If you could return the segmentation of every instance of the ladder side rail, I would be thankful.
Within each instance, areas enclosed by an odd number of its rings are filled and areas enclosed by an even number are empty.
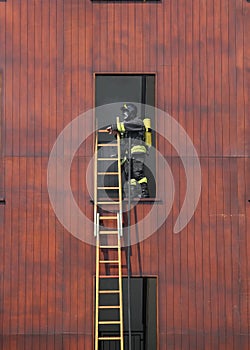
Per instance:
[[[94,234],[96,238],[96,267],[95,290],[95,350],[98,350],[99,342],[99,287],[99,282],[100,268],[99,264],[100,256],[100,250],[99,245],[100,247],[99,227],[100,215],[97,211],[98,191],[97,189],[98,183],[98,132],[96,132],[95,145],[95,149],[94,172]]]
[[[98,166],[97,168],[98,150],[98,133],[96,133],[95,146],[95,152],[94,169],[94,234],[95,238],[97,234],[96,230],[97,222],[96,220],[97,216],[97,180],[98,182],[97,178]]]
[[[118,156],[118,173],[119,181],[118,179],[119,187],[119,199],[120,205],[122,208],[122,183],[121,166],[121,150],[120,139],[120,135],[118,132],[117,136],[117,140]],[[119,121],[119,117],[117,117],[118,119]]]
[[[98,346],[99,328],[99,271],[99,265],[100,255],[99,257],[100,252],[99,245],[100,247],[99,228],[99,222],[100,218],[99,213],[97,213],[97,217],[96,240],[96,269],[95,292],[96,290],[95,297],[95,343],[95,350],[98,350]]]
[[[124,346],[123,325],[123,302],[122,283],[122,276],[121,257],[121,236],[118,230],[118,252],[119,268],[118,266],[119,272],[119,291],[120,291],[119,295],[120,313],[120,326],[121,348],[119,349],[124,350]],[[117,218],[118,224],[120,221],[120,215],[121,214],[117,213]]]
[[[119,180],[118,178],[119,188],[119,212],[117,213],[118,239],[118,252],[119,268],[118,266],[119,272],[119,288],[120,294],[119,292],[120,313],[120,339],[121,337],[120,344],[120,350],[124,350],[124,346],[123,325],[123,303],[122,282],[122,278],[121,257],[121,247],[122,225],[122,184],[121,163],[121,150],[120,135],[118,132],[117,137],[118,159],[118,174]],[[119,123],[119,117],[117,117],[117,123]]]
[[[118,219],[119,227],[119,235],[122,236],[122,181],[121,164],[121,152],[120,139],[120,135],[118,132],[117,137],[118,157],[118,171],[119,195],[119,204],[120,202],[119,211],[119,221]],[[119,122],[119,117],[117,117],[117,122]]]

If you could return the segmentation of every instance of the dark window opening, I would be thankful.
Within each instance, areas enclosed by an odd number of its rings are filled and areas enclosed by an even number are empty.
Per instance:
[[[130,282],[130,292],[131,298],[130,302],[131,328],[132,350],[148,350],[157,349],[157,282],[156,277],[131,277]],[[123,304],[124,340],[124,348],[128,349],[129,330],[128,323],[128,301],[127,297],[128,293],[128,279],[123,277]],[[119,336],[119,325],[100,325],[99,332],[99,336]],[[100,350],[106,350],[110,349],[119,350],[119,341],[100,341]],[[113,278],[110,279],[106,278],[100,280],[101,289],[110,289],[110,284],[114,283],[114,289],[117,288],[117,280]],[[117,302],[112,299],[115,296],[105,295],[101,295],[103,299],[102,301],[102,305],[111,305]],[[112,320],[117,319],[117,310],[109,310],[108,317]],[[100,319],[107,319],[107,314],[104,315],[100,314]],[[108,312],[105,310],[101,310],[101,312]]]
[[[98,129],[98,125],[108,125],[116,123],[116,116],[121,114],[120,108],[124,102],[132,102],[136,104],[138,109],[138,114],[141,119],[150,117],[152,130],[152,146],[149,150],[145,160],[145,175],[148,179],[149,193],[151,198],[155,198],[156,190],[156,184],[155,180],[156,176],[155,171],[156,167],[155,162],[155,135],[154,131],[155,121],[155,115],[152,115],[152,109],[155,105],[155,74],[95,74],[95,107],[116,103],[117,105],[115,110],[110,113],[110,115],[103,115],[102,111],[96,110],[96,123]],[[99,137],[100,144],[101,143],[111,142],[115,137],[102,132]],[[107,176],[105,180],[106,182],[103,186],[110,186],[117,180],[113,177]],[[112,194],[110,190],[108,196],[113,198],[118,196],[115,192]],[[116,165],[111,165],[111,168],[107,171],[116,171],[112,168]],[[110,152],[113,152],[112,148],[110,148]],[[147,111],[150,107],[151,112]]]

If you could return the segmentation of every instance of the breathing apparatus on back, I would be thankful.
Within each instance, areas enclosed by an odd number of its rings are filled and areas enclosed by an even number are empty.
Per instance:
[[[150,148],[152,145],[152,135],[151,122],[150,118],[145,118],[143,121],[145,129],[145,142],[148,148]]]

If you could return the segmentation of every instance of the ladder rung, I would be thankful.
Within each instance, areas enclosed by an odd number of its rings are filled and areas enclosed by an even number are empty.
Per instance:
[[[106,189],[110,190],[119,189],[119,187],[115,186],[107,186],[103,187],[97,187],[97,189],[101,189],[102,190]]]
[[[97,204],[101,204],[105,205],[103,204],[108,205],[118,205],[121,203],[118,201],[112,201],[108,202],[104,201],[100,201],[100,203],[98,200]]]
[[[113,160],[118,160],[118,158],[115,158],[111,157],[109,158],[98,158],[98,160],[110,160],[108,161]]]
[[[99,290],[99,293],[102,294],[117,294],[121,292],[118,290]]]
[[[104,220],[113,219],[111,220],[116,219],[117,219],[117,216],[100,216],[100,220]]]
[[[107,278],[114,279],[118,279],[119,277],[119,275],[99,275],[99,278],[103,278],[103,279]]]
[[[114,147],[118,145],[117,143],[106,143],[108,144],[104,143],[100,143],[100,144],[97,145],[100,146],[104,147],[102,146],[106,147],[104,146],[113,147]]]
[[[101,249],[113,249],[118,248],[120,247],[116,245],[112,245],[108,246],[110,245],[106,245],[104,246],[100,246]]]
[[[106,264],[113,263],[119,263],[119,260],[100,260],[100,263]]]
[[[99,304],[99,309],[118,309],[122,307],[119,305],[108,305],[110,306],[104,305],[106,306],[101,305],[101,307]]]
[[[100,129],[96,131],[99,133],[107,133],[109,132],[105,129]]]
[[[98,172],[98,175],[117,175],[120,173],[118,172]]]
[[[120,340],[123,338],[119,337],[98,337],[99,340]]]
[[[97,323],[105,325],[112,324],[121,324],[121,321],[117,321],[113,320],[115,321],[100,321]]]
[[[118,231],[101,231],[98,233],[106,235],[109,234],[118,234]]]

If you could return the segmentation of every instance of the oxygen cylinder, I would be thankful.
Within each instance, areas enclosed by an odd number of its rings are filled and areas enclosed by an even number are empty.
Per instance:
[[[149,148],[150,147],[152,146],[152,135],[151,122],[150,118],[145,118],[143,121],[146,131],[145,132],[145,142]]]

